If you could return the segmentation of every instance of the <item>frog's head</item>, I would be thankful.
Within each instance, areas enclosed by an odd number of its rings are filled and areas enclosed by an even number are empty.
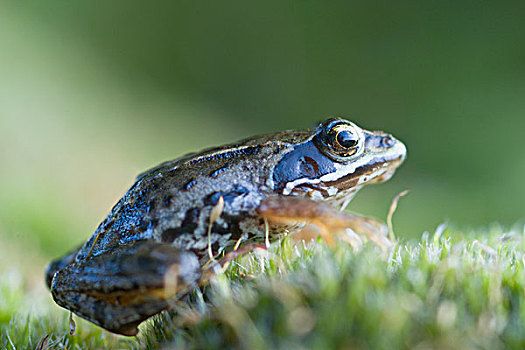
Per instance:
[[[320,124],[315,128],[308,131],[311,135],[299,143],[295,144],[291,150],[283,156],[274,169],[273,178],[276,189],[285,195],[309,196],[317,200],[326,200],[344,203],[349,201],[358,190],[365,184],[378,183],[388,180],[394,173],[396,168],[404,161],[406,154],[406,148],[404,144],[390,135],[380,131],[369,131],[362,129],[353,123],[342,118],[332,118]]]

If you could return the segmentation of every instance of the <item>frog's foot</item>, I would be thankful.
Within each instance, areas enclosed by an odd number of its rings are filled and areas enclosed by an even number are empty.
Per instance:
[[[151,241],[138,241],[128,244],[123,244],[113,250],[67,265],[55,274],[51,287],[53,297],[57,304],[94,323],[112,332],[129,336],[136,335],[138,331],[137,326],[147,318],[164,310],[177,295],[196,287],[201,274],[199,262],[195,254],[174,247],[170,245]]]
[[[362,243],[360,236],[355,233],[363,235],[384,249],[391,247],[392,243],[387,238],[388,229],[384,224],[374,219],[364,217],[350,213],[339,211],[324,203],[311,200],[307,198],[287,196],[281,197],[273,197],[265,199],[258,208],[258,212],[268,220],[271,224],[293,224],[299,222],[304,222],[313,224],[319,228],[321,236],[330,245],[334,243],[333,235],[338,236],[349,243],[355,248],[359,248]]]

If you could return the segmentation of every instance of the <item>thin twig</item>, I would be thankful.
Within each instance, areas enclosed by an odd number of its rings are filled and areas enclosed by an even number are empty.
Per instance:
[[[265,243],[267,250],[270,246],[269,237],[269,226],[268,221],[266,217],[264,217],[265,229]]]
[[[224,201],[223,196],[220,196],[218,201],[216,205],[212,208],[210,215],[208,230],[208,252],[210,260],[211,261],[215,261],[212,250],[211,245],[211,232],[213,224],[221,215],[223,211],[224,207]]]
[[[69,325],[70,331],[69,333],[72,337],[75,333],[76,329],[76,324],[73,318],[73,314],[70,310],[69,321]]]
[[[389,233],[389,239],[393,242],[391,243],[395,243],[395,235],[393,230],[392,219],[394,213],[397,208],[398,200],[399,202],[400,197],[404,196],[409,193],[408,189],[397,194],[392,201],[388,214],[387,218],[387,222]]]

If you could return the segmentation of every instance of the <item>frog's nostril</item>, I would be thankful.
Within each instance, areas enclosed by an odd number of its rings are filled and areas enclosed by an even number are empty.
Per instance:
[[[395,142],[394,138],[392,136],[388,135],[387,136],[383,136],[381,140],[381,146],[384,148],[390,148],[394,146]]]

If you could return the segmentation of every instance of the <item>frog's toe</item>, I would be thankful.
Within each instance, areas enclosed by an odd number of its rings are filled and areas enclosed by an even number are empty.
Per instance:
[[[257,211],[268,220],[272,224],[278,223],[285,224],[291,224],[295,222],[303,222],[313,224],[319,229],[319,233],[327,243],[331,245],[335,243],[334,236],[341,238],[351,244],[352,247],[359,249],[362,244],[362,239],[358,236],[361,235],[369,239],[385,250],[392,246],[391,242],[387,239],[387,226],[377,220],[342,211],[337,210],[325,203],[316,201],[306,198],[290,196],[282,196],[280,197],[270,197],[263,200]]]
[[[143,321],[169,307],[169,301],[178,295],[196,287],[201,274],[199,262],[195,254],[164,244],[152,241],[139,241],[122,245],[110,251],[67,265],[56,273],[52,281],[52,295],[57,304],[94,323],[112,332],[130,336],[138,333],[137,326]]]

